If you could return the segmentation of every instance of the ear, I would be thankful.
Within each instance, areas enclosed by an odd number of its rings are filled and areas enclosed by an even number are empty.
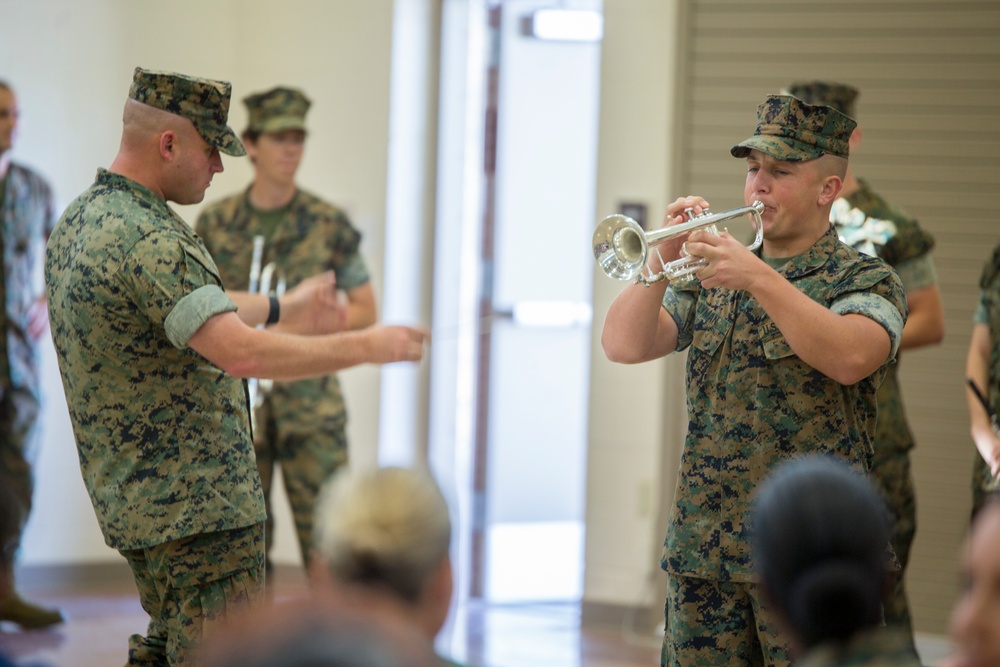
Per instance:
[[[843,181],[839,176],[833,175],[829,175],[823,178],[817,201],[818,207],[823,207],[832,204],[836,199],[843,186]]]
[[[165,161],[171,161],[176,154],[176,134],[172,129],[162,132],[159,138],[159,144],[158,148],[162,159]]]

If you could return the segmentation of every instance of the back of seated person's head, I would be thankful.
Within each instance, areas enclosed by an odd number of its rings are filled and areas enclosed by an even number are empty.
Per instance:
[[[452,591],[452,573],[449,555],[451,525],[448,507],[438,486],[428,472],[409,468],[386,467],[372,470],[346,470],[336,473],[323,488],[316,510],[311,571],[315,580],[351,586],[394,598],[419,616],[419,623],[429,636],[436,634],[446,620]]]
[[[316,599],[298,599],[240,617],[231,618],[224,629],[208,638],[200,648],[197,662],[202,667],[430,667],[438,663],[430,642],[413,628],[396,618],[368,610],[348,610],[333,608]]]
[[[864,476],[832,458],[816,456],[792,461],[784,465],[762,486],[755,500],[753,519],[754,562],[767,596],[803,650],[828,641],[844,642],[861,629],[880,626],[882,617],[880,595],[885,582],[890,523],[883,500]]]

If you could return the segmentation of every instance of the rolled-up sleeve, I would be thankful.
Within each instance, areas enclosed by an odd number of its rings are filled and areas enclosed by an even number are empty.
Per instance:
[[[831,306],[832,311],[842,315],[849,314],[858,314],[873,320],[885,328],[890,337],[891,343],[891,357],[895,356],[901,340],[903,327],[905,323],[904,316],[896,306],[888,299],[878,294],[870,292],[854,292],[836,300]]]
[[[234,312],[238,309],[236,305],[218,285],[205,285],[184,296],[174,307],[169,314],[164,323],[167,337],[173,345],[179,349],[186,347],[191,338],[205,322],[216,315],[227,312]]]

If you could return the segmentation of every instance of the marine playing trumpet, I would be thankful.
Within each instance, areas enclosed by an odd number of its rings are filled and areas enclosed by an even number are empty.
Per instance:
[[[765,208],[762,202],[756,201],[749,205],[714,214],[707,210],[695,215],[692,209],[685,209],[688,221],[646,232],[633,218],[620,214],[613,214],[603,219],[596,228],[593,237],[593,252],[597,262],[607,276],[621,280],[634,280],[638,284],[648,285],[669,278],[673,282],[694,279],[694,272],[708,263],[704,258],[689,255],[682,249],[682,258],[669,262],[663,262],[663,270],[653,275],[646,267],[649,252],[651,247],[680,235],[696,231],[706,231],[719,235],[717,224],[749,215],[755,232],[754,241],[746,247],[753,251],[761,245],[763,238],[763,226],[761,216]]]

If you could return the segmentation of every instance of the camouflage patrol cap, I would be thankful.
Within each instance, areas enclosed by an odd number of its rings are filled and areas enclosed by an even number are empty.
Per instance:
[[[305,116],[312,102],[301,92],[291,88],[277,87],[268,91],[251,95],[243,99],[249,111],[248,132],[278,132],[292,129],[306,131]]]
[[[246,154],[245,148],[227,123],[231,90],[230,82],[192,77],[172,72],[146,70],[138,66],[134,72],[133,80],[128,97],[139,102],[189,119],[203,138],[221,152],[234,156],[242,156]]]
[[[783,161],[807,161],[828,154],[844,158],[849,157],[849,138],[856,125],[855,121],[837,110],[827,106],[810,105],[790,95],[770,95],[757,107],[758,125],[752,137],[731,148],[731,154],[738,158],[744,158],[753,150],[757,150]]]
[[[809,104],[829,106],[846,115],[854,117],[855,113],[854,103],[859,94],[857,89],[849,85],[832,82],[814,81],[810,82],[795,82],[782,93],[791,95]]]

